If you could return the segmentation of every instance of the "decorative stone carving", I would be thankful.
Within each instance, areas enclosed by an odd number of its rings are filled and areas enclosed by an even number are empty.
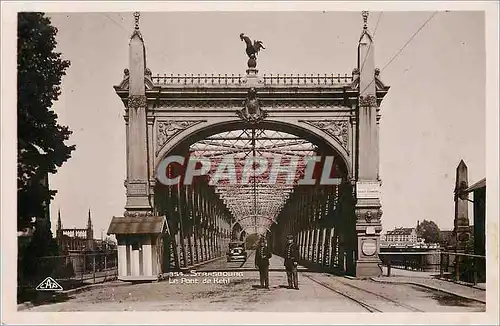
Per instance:
[[[359,101],[359,106],[362,107],[376,107],[377,105],[377,100],[375,96],[371,95],[366,95],[368,96],[360,96]]]
[[[379,77],[380,73],[380,69],[378,68],[376,68],[375,71],[374,75],[375,73],[375,77]]]
[[[125,68],[124,71],[124,79],[128,78],[130,73],[128,68]]]
[[[152,74],[151,70],[149,68],[145,68],[145,76],[147,76],[151,78]]]
[[[303,122],[322,130],[339,141],[342,146],[348,151],[348,146],[349,130],[348,121],[342,120],[299,120],[299,122]]]
[[[143,40],[141,32],[140,34],[139,23],[140,13],[138,12],[134,12],[135,25],[134,30],[131,36],[131,39],[137,36],[139,37],[142,42]]]
[[[324,101],[316,100],[312,101],[302,100],[288,100],[277,102],[273,102],[269,103],[265,100],[261,100],[265,105],[274,108],[329,108],[333,110],[346,110],[350,109],[345,106],[341,105],[341,100],[328,100]]]
[[[382,210],[379,208],[373,207],[369,207],[367,208],[360,208],[356,209],[355,214],[358,221],[361,222],[364,220],[369,223],[375,223],[379,222],[379,221],[382,216]]]
[[[157,123],[156,138],[156,153],[158,153],[162,147],[166,144],[167,141],[175,136],[182,131],[202,122],[206,122],[206,120],[168,120],[164,121],[160,121]]]
[[[260,101],[257,97],[257,93],[255,88],[250,88],[247,94],[247,97],[244,103],[244,108],[236,112],[239,117],[244,120],[250,123],[258,123],[266,118],[268,114],[265,110],[261,109],[261,105]]]
[[[130,97],[129,95],[127,106],[129,108],[142,108],[147,107],[147,100],[146,96],[142,95],[131,95]]]
[[[358,221],[360,221],[364,220],[369,223],[375,218],[376,218],[375,213],[375,211],[368,208],[366,209],[356,209],[356,217]]]
[[[212,108],[223,108],[232,107],[236,109],[242,101],[219,100],[213,99],[215,100],[195,100],[197,101],[189,100],[165,100],[167,101],[160,100],[156,107],[161,108],[161,107],[166,108],[199,108],[203,107]]]
[[[354,68],[352,71],[352,76],[358,75],[360,74],[360,70],[358,68]]]
[[[365,219],[368,223],[369,222],[372,220],[373,216],[372,212],[371,211],[367,211],[365,214]]]

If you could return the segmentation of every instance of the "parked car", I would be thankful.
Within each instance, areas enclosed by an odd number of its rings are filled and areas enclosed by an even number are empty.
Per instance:
[[[242,247],[240,248],[245,248],[245,243],[242,241],[233,241],[229,243],[229,248],[228,252],[229,254],[229,250],[234,249],[232,248]]]
[[[227,262],[236,261],[246,261],[247,259],[247,253],[243,247],[235,247],[231,249],[230,249],[227,255]]]

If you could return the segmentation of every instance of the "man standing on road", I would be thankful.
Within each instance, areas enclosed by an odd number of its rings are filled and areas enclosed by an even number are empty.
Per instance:
[[[298,275],[297,270],[299,255],[298,249],[296,245],[293,240],[294,240],[292,235],[287,235],[287,243],[285,249],[285,258],[284,263],[287,275],[288,283],[288,289],[294,289],[299,290],[298,283]]]
[[[260,239],[258,249],[257,247],[255,258],[255,266],[259,269],[260,277],[260,283],[262,288],[269,289],[269,260],[272,256],[272,255],[267,245],[266,239],[263,235]]]

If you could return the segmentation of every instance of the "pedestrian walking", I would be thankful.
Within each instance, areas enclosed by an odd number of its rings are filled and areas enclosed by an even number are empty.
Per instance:
[[[287,275],[288,285],[288,289],[294,289],[299,290],[298,283],[298,274],[297,270],[299,257],[298,247],[294,242],[293,235],[287,235],[287,243],[285,249],[285,258],[284,263]]]
[[[260,277],[260,284],[262,288],[269,289],[269,260],[272,256],[266,241],[265,237],[260,237],[259,245],[256,251],[255,262],[256,267],[259,269]]]

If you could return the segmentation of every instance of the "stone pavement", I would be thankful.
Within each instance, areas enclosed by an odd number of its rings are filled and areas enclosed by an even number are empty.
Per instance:
[[[486,297],[486,291],[480,287],[472,287],[434,278],[440,274],[437,272],[423,272],[392,268],[390,277],[387,277],[387,268],[383,267],[383,276],[378,278],[372,278],[375,282],[389,283],[410,284],[419,286],[468,299],[483,303],[485,303]],[[248,250],[248,259],[245,263],[237,262],[227,263],[224,257],[199,267],[197,270],[204,271],[209,271],[221,269],[227,270],[256,271],[255,262],[255,250]],[[284,271],[283,258],[274,254],[270,260],[270,271]],[[305,266],[299,266],[298,269],[301,272],[309,271]]]
[[[287,280],[282,257],[275,255],[270,259],[270,289],[261,289],[259,285],[259,275],[254,263],[255,251],[249,251],[249,256],[246,262],[227,262],[223,256],[195,269],[198,271],[232,271],[237,273],[219,276],[201,274],[194,276],[169,277],[160,282],[144,283],[108,282],[71,291],[51,304],[31,304],[18,306],[18,310],[39,311],[180,311],[190,310],[205,311],[255,311],[366,312],[366,304],[381,311],[394,312],[416,311],[435,312],[467,312],[484,311],[485,291],[427,277],[423,274],[416,274],[421,277],[411,277],[411,271],[404,271],[403,275],[376,278],[372,280],[357,280],[315,271],[299,266],[299,281],[300,291],[287,289]]]
[[[255,269],[230,276],[211,276],[201,275],[197,276],[173,277],[160,282],[144,283],[129,283],[121,285],[110,283],[100,286],[89,287],[86,291],[71,295],[51,303],[36,305],[28,305],[20,310],[42,312],[98,311],[234,311],[287,312],[349,312],[362,313],[370,311],[374,308],[382,312],[406,312],[410,311],[435,312],[484,312],[485,305],[476,301],[468,302],[461,299],[450,299],[448,295],[406,284],[387,284],[375,282],[371,280],[352,280],[324,273],[312,272],[299,272],[299,290],[292,290],[287,288],[286,274],[281,271],[270,272],[270,289],[262,289],[259,284],[259,275]]]

